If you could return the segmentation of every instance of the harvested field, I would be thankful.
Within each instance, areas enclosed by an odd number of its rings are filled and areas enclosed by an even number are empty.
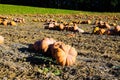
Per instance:
[[[120,25],[120,15],[68,15],[56,15],[58,14],[52,15],[43,15],[39,14],[35,15],[30,14],[32,15],[3,15],[8,17],[17,18],[23,18],[25,19],[25,23],[17,23],[17,26],[13,26],[9,25],[8,26],[0,25],[0,35],[4,37],[5,39],[4,44],[0,44],[0,79],[7,80],[119,80],[120,78],[120,34],[116,35],[100,35],[92,34],[93,28],[96,26],[93,23],[97,20],[107,21],[109,23],[115,23],[119,25]],[[43,39],[45,37],[50,37],[55,39],[56,40],[61,41],[72,46],[77,50],[78,54],[76,63],[72,66],[60,66],[60,65],[56,63],[55,59],[53,59],[49,57],[44,56],[40,53],[35,51],[33,51],[28,48],[31,43],[32,45],[35,41]],[[76,33],[69,31],[63,30],[65,31],[60,31],[54,30],[44,29],[43,23],[44,25],[46,19],[51,19],[67,21],[67,22],[79,20],[80,21],[87,20],[91,20],[92,24],[83,24],[77,24],[80,28],[86,31],[88,33],[81,34],[83,33]],[[74,36],[69,36],[70,34],[74,34]]]

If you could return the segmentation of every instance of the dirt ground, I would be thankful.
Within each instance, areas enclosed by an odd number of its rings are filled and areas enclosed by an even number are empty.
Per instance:
[[[107,21],[110,23],[116,23],[120,25],[120,15],[68,15],[43,15],[37,14],[35,15],[2,15],[14,18],[23,18],[25,19],[25,23],[17,23],[17,26],[9,26],[11,25],[6,26],[0,25],[0,35],[4,36],[5,40],[4,44],[0,44],[0,80],[120,80],[120,36],[118,35],[101,35],[91,34],[93,29],[96,26],[92,24],[77,24],[80,28],[84,29],[87,33],[84,34],[80,33],[76,33],[68,31],[61,31],[45,29],[44,28],[43,26],[44,22],[40,22],[45,20],[46,19],[52,19],[68,21],[82,20],[86,20],[90,19],[93,24],[95,20],[100,20]],[[28,48],[31,43],[32,45],[35,41],[43,39],[45,37],[51,37],[55,39],[56,40],[61,41],[74,47],[75,47],[78,53],[77,60],[74,66],[61,66],[57,64],[55,60],[49,57],[44,56],[40,53],[35,51],[33,51]],[[66,36],[70,34],[76,35],[72,37],[68,36]]]

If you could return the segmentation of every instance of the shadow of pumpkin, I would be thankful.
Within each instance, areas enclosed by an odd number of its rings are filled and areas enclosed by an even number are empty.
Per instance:
[[[44,55],[41,51],[36,51],[32,49],[31,49],[28,47],[21,47],[23,48],[18,48],[19,52],[20,50],[21,52],[27,54],[25,53],[31,54],[26,58],[26,62],[31,62],[29,63],[39,65],[42,64],[56,64],[57,63],[55,59],[51,58],[51,56]],[[31,46],[31,44],[28,44],[28,46]]]

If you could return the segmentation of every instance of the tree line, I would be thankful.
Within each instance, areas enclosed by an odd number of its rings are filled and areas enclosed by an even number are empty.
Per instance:
[[[3,4],[9,4],[24,5],[29,6],[44,7],[51,8],[66,9],[78,10],[91,11],[102,11],[100,12],[104,11],[104,12],[108,11],[112,12],[114,11],[119,12],[120,10],[120,0],[0,0],[0,3]]]

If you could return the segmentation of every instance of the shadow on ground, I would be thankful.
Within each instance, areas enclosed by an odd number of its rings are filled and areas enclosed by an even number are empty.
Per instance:
[[[29,46],[28,48],[24,47],[17,49],[23,53],[27,53],[26,52],[31,54],[26,58],[26,61],[31,63],[32,64],[40,65],[41,64],[56,64],[56,60],[52,58],[49,56],[43,55],[43,53],[42,52],[38,52],[34,50],[29,48]],[[32,45],[30,44],[27,45],[30,46]]]

